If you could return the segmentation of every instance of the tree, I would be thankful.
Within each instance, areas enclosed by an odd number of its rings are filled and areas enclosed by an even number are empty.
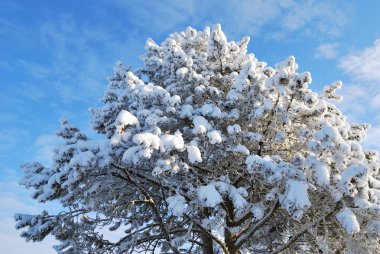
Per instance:
[[[145,53],[142,57],[145,67],[134,74],[121,63],[117,63],[103,98],[101,107],[92,109],[92,127],[103,136],[103,140],[92,140],[67,121],[61,121],[62,129],[56,134],[64,139],[64,144],[56,148],[53,166],[46,167],[38,163],[24,164],[25,176],[21,182],[25,187],[34,189],[34,198],[41,202],[57,200],[65,207],[61,213],[52,215],[47,212],[37,215],[16,214],[17,229],[25,228],[21,235],[28,240],[40,241],[50,234],[62,243],[54,248],[60,253],[261,253],[379,253],[380,215],[380,196],[379,157],[376,151],[362,151],[361,143],[369,124],[350,124],[332,101],[342,99],[334,92],[343,85],[338,81],[326,87],[321,97],[310,89],[311,77],[308,72],[298,74],[294,56],[271,68],[247,52],[248,36],[238,42],[228,41],[218,24],[211,30],[207,27],[202,33],[190,28],[183,32],[171,34],[160,46],[148,38]],[[112,241],[108,234],[109,229],[120,237]]]

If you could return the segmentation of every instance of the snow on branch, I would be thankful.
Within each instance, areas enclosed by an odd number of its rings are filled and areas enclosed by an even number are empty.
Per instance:
[[[91,109],[92,127],[98,135],[87,135],[65,119],[57,133],[63,143],[55,149],[52,166],[47,167],[37,162],[23,164],[24,176],[20,184],[33,190],[32,198],[40,202],[59,202],[64,210],[54,216],[44,212],[38,215],[15,215],[16,226],[26,240],[39,241],[52,234],[60,243],[55,249],[60,253],[242,253],[317,253],[320,249],[324,253],[377,253],[379,249],[380,227],[378,220],[380,213],[380,160],[377,152],[364,150],[361,143],[371,125],[348,123],[346,118],[332,100],[342,99],[335,91],[343,86],[340,81],[334,82],[319,95],[310,88],[312,80],[310,72],[301,72],[294,56],[290,56],[272,67],[247,52],[249,37],[237,42],[228,40],[220,25],[199,31],[189,27],[184,31],[172,34],[160,44],[148,38],[142,58],[144,66],[135,73],[118,61],[101,100],[102,106]]]

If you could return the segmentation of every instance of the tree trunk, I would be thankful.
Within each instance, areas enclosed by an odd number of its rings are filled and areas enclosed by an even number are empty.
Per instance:
[[[202,240],[203,244],[203,253],[206,254],[214,254],[213,247],[213,242],[212,238],[210,238],[204,231],[201,235]],[[207,218],[211,215],[210,210],[209,208],[204,208],[203,213],[205,218]]]
[[[227,232],[225,234],[225,239],[228,250],[228,254],[237,254],[239,253],[239,249],[237,248],[236,247],[236,241],[228,229],[227,228]]]
[[[203,233],[201,237],[202,239],[203,245],[202,249],[203,247],[203,253],[206,254],[214,254],[213,249],[213,243],[211,238],[204,233]]]
[[[236,238],[231,232],[229,228],[227,228],[229,227],[225,228],[225,233],[224,233],[226,245],[228,249],[229,253],[227,254],[237,254],[239,253],[238,249],[236,245]],[[225,203],[224,201],[226,213],[227,211],[226,223],[228,226],[228,221],[232,221],[231,222],[235,220],[234,207],[232,200],[230,198],[226,198]]]

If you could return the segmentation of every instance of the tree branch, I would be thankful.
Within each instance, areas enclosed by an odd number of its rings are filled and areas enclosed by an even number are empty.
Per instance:
[[[310,229],[314,227],[322,221],[328,218],[336,212],[339,203],[337,203],[334,209],[328,213],[318,218],[318,219],[313,222],[309,224],[304,227],[294,235],[290,237],[286,243],[279,247],[274,251],[270,254],[276,254],[286,249],[295,242],[297,241],[297,239],[307,232]]]
[[[223,250],[225,254],[229,254],[228,248],[227,248],[226,244],[219,239],[213,235],[205,228],[198,222],[194,220],[194,219],[187,215],[185,215],[185,217],[190,219],[202,232],[213,240],[220,245],[220,246]]]
[[[247,231],[249,232],[241,239],[236,243],[236,247],[239,248],[251,237],[252,237],[255,232],[267,222],[278,208],[279,206],[279,200],[277,199],[274,204],[273,206],[266,216],[261,219],[261,220],[251,227],[246,230],[242,230],[245,232],[240,232],[237,237],[239,237]]]
[[[178,254],[180,253],[178,249],[174,246],[173,245],[171,241],[172,240],[167,228],[164,222],[160,212],[156,204],[156,203],[149,193],[140,186],[137,182],[130,174],[126,169],[125,172],[127,174],[127,178],[126,179],[128,180],[138,188],[141,192],[143,194],[147,197],[148,197],[149,202],[147,204],[152,208],[154,213],[156,216],[162,230],[169,245],[174,253]],[[163,185],[158,184],[161,186]]]

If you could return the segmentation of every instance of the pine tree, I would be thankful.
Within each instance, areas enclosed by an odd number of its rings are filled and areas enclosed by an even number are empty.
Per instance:
[[[25,187],[34,189],[34,198],[41,202],[58,200],[65,209],[55,216],[45,212],[39,215],[16,215],[17,229],[23,228],[22,237],[34,241],[42,241],[49,233],[62,243],[54,248],[60,253],[339,253],[379,253],[380,215],[380,194],[379,157],[376,151],[362,151],[361,142],[370,126],[366,124],[350,124],[333,102],[342,98],[334,93],[343,85],[338,81],[325,88],[322,96],[310,90],[311,76],[308,72],[298,73],[295,58],[291,57],[271,68],[247,52],[248,36],[239,42],[229,41],[217,24],[212,30],[197,31],[191,28],[183,32],[171,34],[160,46],[148,38],[146,45],[146,53],[142,56],[145,66],[135,74],[118,62],[102,100],[102,107],[91,109],[93,129],[102,136],[103,140],[92,140],[67,121],[62,121],[62,130],[56,132],[65,142],[56,149],[53,164],[50,168],[37,163],[24,164],[25,176],[21,182]],[[119,240],[111,240],[108,231],[114,231]]]

